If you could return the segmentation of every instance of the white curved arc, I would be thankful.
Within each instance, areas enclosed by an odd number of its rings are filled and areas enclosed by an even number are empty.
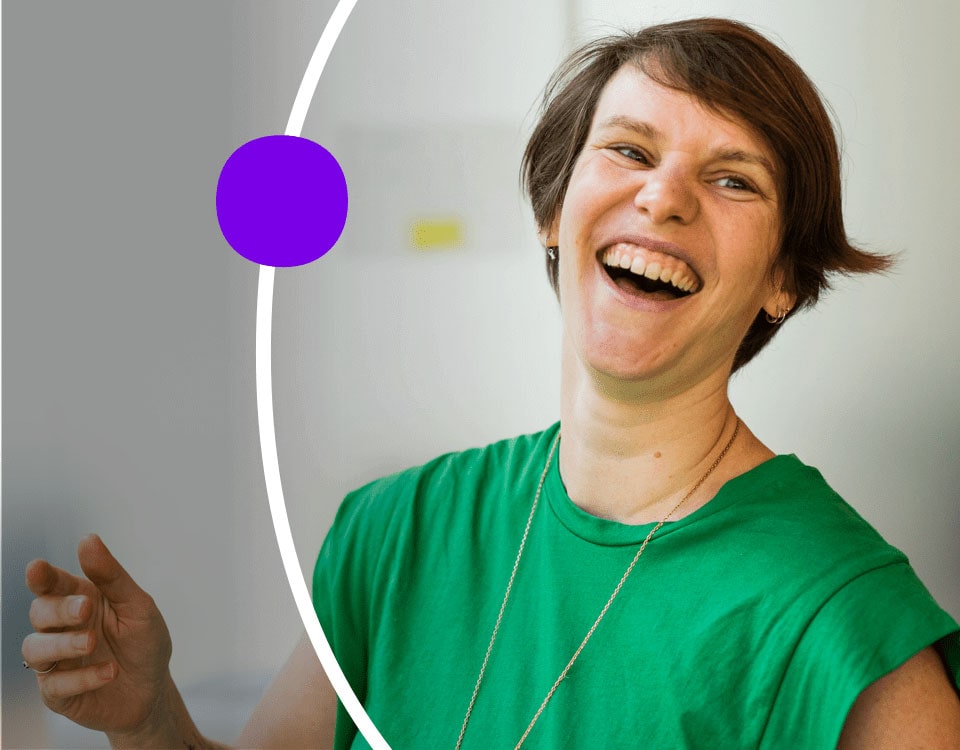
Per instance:
[[[292,107],[285,131],[285,135],[300,136],[308,109],[318,85],[320,77],[334,45],[355,5],[357,0],[339,0],[325,27],[317,44],[306,69]]]
[[[294,544],[285,505],[280,474],[276,442],[272,390],[272,308],[275,268],[261,265],[259,275],[256,321],[256,385],[259,432],[264,475],[273,524],[286,575],[302,621],[316,653],[340,700],[365,740],[376,750],[390,750],[389,746],[372,722],[354,693],[334,655],[317,617],[302,572]],[[357,0],[340,0],[323,31],[303,77],[287,125],[285,135],[299,136],[310,104],[324,66],[336,40]]]

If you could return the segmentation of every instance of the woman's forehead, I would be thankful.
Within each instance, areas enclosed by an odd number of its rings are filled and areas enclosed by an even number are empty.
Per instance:
[[[601,130],[619,129],[632,130],[644,137],[666,140],[673,137],[697,138],[714,144],[719,150],[752,153],[761,158],[773,172],[777,160],[765,139],[748,123],[735,115],[724,112],[691,93],[659,83],[633,63],[626,63],[617,70],[606,83],[600,94],[591,124],[591,134]]]

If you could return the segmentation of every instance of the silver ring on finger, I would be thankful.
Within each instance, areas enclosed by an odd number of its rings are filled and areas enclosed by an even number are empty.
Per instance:
[[[44,670],[39,670],[33,667],[25,660],[22,662],[24,668],[30,669],[37,674],[47,674],[53,671],[57,667],[59,662],[55,661],[48,669]]]

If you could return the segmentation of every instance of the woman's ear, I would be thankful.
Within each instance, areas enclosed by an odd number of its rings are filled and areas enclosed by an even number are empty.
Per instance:
[[[555,247],[559,245],[558,233],[559,217],[556,217],[546,225],[540,228],[538,235],[541,245],[545,248]]]
[[[770,295],[762,308],[766,314],[768,322],[777,324],[782,323],[795,306],[797,296],[787,285],[787,274],[781,269],[774,269],[772,284],[774,291]]]
[[[783,322],[787,316],[793,309],[796,303],[796,294],[786,289],[780,288],[768,298],[767,302],[763,306],[766,316],[768,322],[778,324]]]

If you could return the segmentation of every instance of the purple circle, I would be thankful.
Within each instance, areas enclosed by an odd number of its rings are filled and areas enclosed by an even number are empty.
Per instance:
[[[217,218],[224,238],[238,254],[258,264],[279,267],[304,265],[321,257],[335,245],[345,225],[348,202],[346,181],[342,169],[334,157],[320,145],[306,138],[283,135],[271,135],[252,140],[239,147],[226,161],[219,176],[216,193]]]

